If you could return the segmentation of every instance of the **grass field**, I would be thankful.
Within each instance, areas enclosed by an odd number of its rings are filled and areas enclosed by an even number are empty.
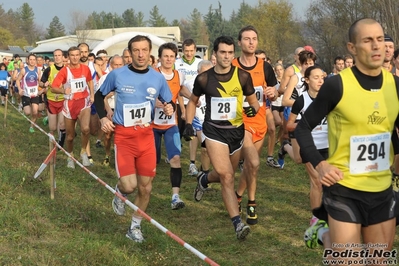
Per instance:
[[[3,126],[4,107],[0,107],[0,224],[0,265],[207,265],[202,260],[169,237],[147,221],[143,221],[142,226],[146,241],[140,245],[129,240],[124,236],[130,223],[132,210],[128,208],[127,215],[120,217],[115,215],[111,206],[113,195],[93,178],[77,166],[75,170],[66,169],[66,156],[58,151],[55,173],[57,188],[54,201],[50,199],[50,186],[48,169],[37,179],[33,179],[33,175],[49,153],[48,138],[37,130],[32,134],[28,132],[29,124],[14,108],[8,108],[7,127]],[[236,240],[232,225],[221,199],[220,185],[214,183],[211,190],[206,192],[202,201],[198,203],[193,200],[193,191],[196,185],[196,179],[186,175],[188,168],[188,144],[184,143],[182,159],[183,179],[181,190],[181,198],[186,202],[186,208],[173,212],[170,207],[171,191],[169,179],[169,166],[162,161],[158,166],[151,199],[147,212],[151,217],[208,257],[221,265],[321,265],[322,248],[312,250],[305,247],[303,240],[303,232],[308,226],[311,215],[309,209],[309,181],[303,166],[294,164],[289,158],[283,171],[266,166],[264,152],[258,182],[257,199],[259,223],[251,228],[251,233],[244,242]],[[101,165],[105,150],[91,146],[95,164],[89,169],[112,187],[116,184],[117,178],[113,168]],[[80,138],[75,140],[75,154],[79,154]],[[397,233],[394,246],[398,248],[399,240]],[[130,195],[129,200],[133,201],[134,196]],[[245,194],[242,202],[246,203]],[[41,126],[41,118],[37,122]]]

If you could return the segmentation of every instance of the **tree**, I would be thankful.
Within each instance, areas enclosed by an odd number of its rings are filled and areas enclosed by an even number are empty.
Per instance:
[[[195,7],[193,11],[192,11],[188,20],[189,32],[189,38],[194,39],[195,43],[200,44],[207,43],[208,41],[206,26],[203,20],[202,21],[202,16],[200,12],[199,12]]]
[[[204,16],[204,20],[208,30],[208,37],[210,45],[210,51],[214,51],[212,46],[214,41],[218,36],[225,35],[225,25],[227,24],[222,15],[222,7],[219,1],[219,8],[217,9],[213,9],[211,4],[210,6],[207,15]]]
[[[88,16],[81,11],[75,10],[71,10],[73,11],[70,11],[71,20],[70,20],[72,23],[69,27],[70,34],[76,34],[79,43],[84,42],[86,42],[91,32],[91,28],[87,25],[87,21],[86,19]]]
[[[13,34],[8,30],[4,28],[0,28],[0,47],[1,49],[5,49],[13,42],[14,38]]]
[[[136,25],[136,17],[135,12],[133,8],[132,8],[125,10],[122,14],[122,18],[124,27],[135,27]]]
[[[175,26],[180,27],[180,21],[176,19],[174,19],[170,24],[170,26]]]
[[[144,19],[144,13],[140,11],[141,12],[138,12],[136,19],[137,22],[136,27],[145,27],[146,25],[146,21]]]
[[[122,19],[122,23],[124,27],[145,27],[146,23],[144,20],[144,15],[141,11],[136,14],[134,10],[134,9],[131,8],[124,11],[121,18]]]
[[[351,24],[358,19],[365,17],[369,17],[381,21],[382,13],[381,8],[382,2],[386,3],[389,1],[357,0],[320,0],[312,2],[307,11],[305,33],[309,43],[311,42],[316,49],[318,57],[318,62],[325,70],[330,71],[333,65],[333,60],[337,55],[342,56],[347,53],[346,44],[348,40],[347,33]],[[390,20],[388,14],[384,14],[384,21]]]
[[[374,4],[376,5],[375,9],[380,11],[380,16],[379,21],[381,22],[385,32],[391,36],[396,44],[399,42],[399,35],[398,31],[399,27],[399,18],[398,13],[399,9],[399,5],[398,1],[392,0],[381,0],[379,1],[375,1]]]
[[[168,26],[168,24],[166,20],[159,12],[157,5],[155,5],[150,11],[149,27],[164,27]]]
[[[65,28],[62,24],[57,16],[55,16],[50,23],[48,28],[47,29],[47,33],[46,38],[49,39],[64,36],[65,34]]]
[[[23,33],[29,44],[32,45],[34,44],[37,38],[37,35],[35,29],[34,18],[34,14],[33,10],[29,5],[28,3],[23,3],[23,5],[19,8],[18,8],[17,12],[19,20],[19,26],[20,26]]]

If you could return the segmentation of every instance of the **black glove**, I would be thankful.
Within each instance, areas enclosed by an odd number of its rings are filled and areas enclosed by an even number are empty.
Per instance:
[[[185,126],[185,128],[183,132],[183,136],[186,141],[188,141],[192,140],[195,135],[194,129],[192,125],[192,124],[187,123]]]
[[[244,113],[248,116],[246,117],[254,117],[257,113],[256,109],[252,106],[250,106],[242,108],[244,109]]]

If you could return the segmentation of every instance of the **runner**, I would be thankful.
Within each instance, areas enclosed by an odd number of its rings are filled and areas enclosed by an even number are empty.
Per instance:
[[[7,101],[8,97],[7,98],[8,92],[10,81],[10,76],[8,72],[7,73],[7,68],[5,64],[4,63],[0,63],[0,85],[1,103],[3,105],[5,105],[5,101]]]
[[[301,70],[291,77],[284,94],[282,101],[282,105],[287,108],[284,114],[285,118],[288,122],[289,115],[291,111],[291,107],[297,98],[302,95],[304,88],[304,81],[303,77],[304,73],[308,67],[313,66],[317,56],[313,53],[305,50],[299,54],[299,58],[301,66]],[[302,161],[299,151],[299,146],[296,140],[293,132],[288,131],[289,133],[290,141],[284,140],[281,144],[278,154],[280,167],[283,168],[284,166],[284,156],[288,153],[292,160],[296,163],[301,163]]]
[[[388,35],[386,34],[384,35],[385,49],[385,57],[382,66],[387,70],[392,73],[393,68],[392,64],[392,60],[394,53],[394,42],[392,38]]]
[[[132,57],[128,48],[125,48],[122,53],[122,57],[123,59],[124,65],[128,65],[132,63]]]
[[[271,105],[272,113],[274,118],[274,122],[276,127],[279,126],[279,130],[277,135],[275,145],[278,142],[282,143],[283,129],[283,116],[284,108],[282,105],[282,101],[283,95],[281,95],[274,101],[272,101],[272,107]],[[276,74],[276,78],[278,83],[276,86],[277,90],[279,89],[281,80],[285,70],[283,65],[279,63],[277,63],[274,68]]]
[[[16,84],[18,88],[19,93],[22,97],[21,97],[24,114],[27,116],[31,115],[32,124],[29,129],[29,132],[34,133],[35,131],[33,125],[37,121],[40,99],[43,90],[39,90],[39,81],[41,77],[41,72],[39,72],[36,66],[36,57],[33,53],[27,56],[27,66],[21,69],[17,79]]]
[[[172,210],[177,210],[185,207],[185,203],[181,200],[179,195],[182,178],[181,161],[180,163],[181,145],[179,131],[177,125],[177,120],[176,113],[174,113],[170,116],[166,116],[163,110],[163,105],[161,101],[157,99],[156,104],[154,119],[152,126],[154,131],[155,143],[156,147],[157,165],[161,159],[161,147],[162,135],[164,138],[164,143],[167,154],[167,158],[170,165],[170,179],[172,187],[172,193],[171,206]],[[184,103],[180,92],[184,79],[183,75],[178,71],[173,69],[177,54],[178,54],[177,46],[173,43],[163,43],[158,50],[158,54],[160,66],[155,69],[164,76],[169,86],[172,96],[172,101],[174,102],[179,101],[179,108],[182,109],[182,113],[184,113]]]
[[[108,119],[112,121],[112,117],[114,112],[115,105],[115,101],[114,92],[110,92],[105,98],[104,100],[105,108],[107,115]],[[105,166],[109,166],[110,161],[111,149],[111,138],[113,134],[113,131],[111,131],[107,133],[106,132],[104,140],[105,154],[105,159],[104,159],[102,164]],[[123,67],[123,60],[121,56],[115,55],[110,60],[110,71]],[[98,83],[99,88],[100,88],[108,74],[104,74],[101,78]]]
[[[54,133],[57,129],[59,130],[58,139],[59,137],[58,144],[63,147],[65,141],[66,133],[65,129],[64,116],[62,113],[64,102],[64,94],[59,94],[53,93],[51,89],[47,91],[47,100],[48,118],[49,128],[50,134],[54,135]],[[56,49],[53,53],[55,64],[45,69],[41,78],[39,85],[44,88],[51,87],[54,80],[59,71],[63,68],[63,58],[62,60],[63,53],[61,49]]]
[[[274,87],[277,83],[274,71],[271,65],[263,60],[255,56],[255,52],[258,44],[258,34],[256,29],[252,26],[246,26],[239,31],[238,36],[238,44],[241,48],[241,55],[233,60],[232,64],[250,73],[253,83],[256,97],[260,105],[260,109],[254,117],[249,117],[244,115],[243,119],[245,127],[245,132],[241,159],[244,159],[243,170],[240,176],[239,182],[236,193],[239,211],[241,211],[241,202],[243,193],[247,189],[248,193],[247,214],[246,222],[251,225],[257,224],[258,219],[256,209],[256,190],[257,176],[260,164],[260,156],[265,136],[267,131],[266,116],[266,110],[267,108],[266,99],[277,100],[278,94]],[[247,107],[248,103],[244,100],[243,106]]]
[[[89,138],[90,128],[89,129],[90,119],[90,107],[94,100],[94,90],[92,78],[89,68],[80,62],[81,54],[79,48],[72,46],[68,50],[69,59],[70,63],[59,71],[53,81],[51,89],[52,92],[58,94],[64,94],[64,106],[62,112],[64,117],[66,132],[66,151],[73,156],[73,143],[75,136],[75,125],[78,118],[81,132],[81,146],[80,157],[84,166],[91,166],[86,149]],[[74,169],[75,167],[74,161],[68,156],[67,163],[67,167]]]
[[[294,131],[297,124],[300,120],[307,108],[316,97],[320,88],[324,81],[324,72],[320,67],[314,66],[309,66],[304,73],[304,84],[305,88],[303,94],[296,99],[293,105],[287,124],[287,129],[290,131]],[[313,215],[310,221],[310,228],[306,230],[304,238],[306,246],[310,248],[316,248],[320,242],[323,243],[325,248],[331,247],[331,243],[328,241],[329,237],[328,231],[329,231],[326,221],[319,219]],[[310,179],[310,205],[312,210],[320,206],[322,197],[322,186],[317,172],[310,163],[303,159],[302,161],[305,165],[305,167]],[[327,124],[326,118],[323,118],[322,122],[312,130],[312,138],[320,154],[326,159],[328,158],[328,147]]]
[[[362,243],[368,243],[367,248],[371,255],[376,249],[391,251],[395,235],[395,218],[399,210],[392,192],[390,166],[393,160],[393,150],[391,146],[391,136],[397,138],[395,128],[399,123],[398,115],[399,111],[398,97],[399,93],[399,79],[381,67],[384,59],[385,46],[383,29],[379,23],[373,19],[360,19],[353,23],[349,30],[348,50],[355,58],[356,66],[343,70],[340,74],[325,81],[317,97],[309,107],[298,124],[295,133],[304,159],[312,164],[318,172],[323,188],[322,209],[313,212],[320,219],[327,220],[325,209],[328,215],[331,242],[338,244],[332,247],[333,252],[346,250],[345,244],[352,243],[352,251],[361,251]],[[328,124],[329,158],[326,160],[319,154],[312,140],[311,131],[327,115]],[[384,258],[374,258],[381,264]],[[345,256],[336,259],[348,260]],[[357,258],[350,258],[352,262]]]
[[[171,95],[170,90],[164,77],[153,69],[148,67],[148,62],[152,46],[151,40],[147,37],[142,35],[137,35],[129,41],[128,46],[133,59],[131,64],[110,72],[96,95],[95,105],[102,123],[102,129],[106,134],[110,131],[115,131],[115,153],[116,169],[119,180],[115,190],[125,196],[132,193],[137,187],[138,191],[134,204],[144,212],[149,203],[152,187],[152,183],[156,173],[156,155],[153,130],[150,125],[154,113],[155,103],[157,98],[163,101],[165,115],[172,115],[175,106],[171,101]],[[143,242],[144,238],[141,229],[142,216],[138,212],[134,212],[131,225],[127,232],[126,237],[136,242]],[[111,121],[106,116],[104,108],[104,97],[113,90],[116,94],[115,112]],[[112,202],[113,209],[117,215],[124,215],[125,211],[124,201],[115,196]]]
[[[175,65],[175,69],[182,73],[186,82],[190,82],[190,81],[195,79],[198,74],[198,63],[203,59],[195,58],[196,49],[196,45],[193,39],[187,39],[183,41],[182,46],[183,56],[177,59]],[[190,163],[189,168],[188,175],[195,176],[199,173],[195,163],[196,159],[196,155],[198,146],[198,138],[194,137],[189,143],[189,155]],[[180,136],[183,136],[183,131],[185,127],[185,122],[182,118],[182,114],[184,116],[179,108],[178,111],[178,124]],[[183,97],[185,107],[188,102],[188,98]]]
[[[247,116],[255,116],[259,107],[254,88],[250,74],[236,67],[231,64],[234,56],[234,41],[231,37],[221,36],[215,39],[213,47],[216,58],[216,66],[198,75],[195,81],[192,95],[187,106],[186,115],[186,126],[184,132],[184,136],[186,140],[192,139],[195,133],[192,124],[195,113],[196,106],[201,95],[205,94],[206,100],[206,107],[205,120],[203,124],[203,133],[205,136],[205,142],[211,162],[213,166],[213,170],[207,174],[202,172],[199,173],[197,179],[198,183],[194,193],[194,200],[200,201],[209,183],[216,182],[221,182],[223,200],[232,222],[238,239],[244,239],[250,231],[249,226],[244,224],[241,220],[237,205],[237,199],[234,190],[234,172],[237,167],[244,139],[243,107],[243,99],[245,95],[249,105],[244,109]]]

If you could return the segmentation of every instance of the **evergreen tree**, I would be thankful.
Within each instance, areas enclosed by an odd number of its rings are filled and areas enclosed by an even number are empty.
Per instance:
[[[150,11],[149,27],[164,27],[168,26],[168,24],[166,20],[159,12],[157,5],[155,5]]]
[[[50,23],[48,29],[47,27],[47,32],[46,39],[49,39],[64,36],[65,34],[65,28],[57,16],[55,16]]]

